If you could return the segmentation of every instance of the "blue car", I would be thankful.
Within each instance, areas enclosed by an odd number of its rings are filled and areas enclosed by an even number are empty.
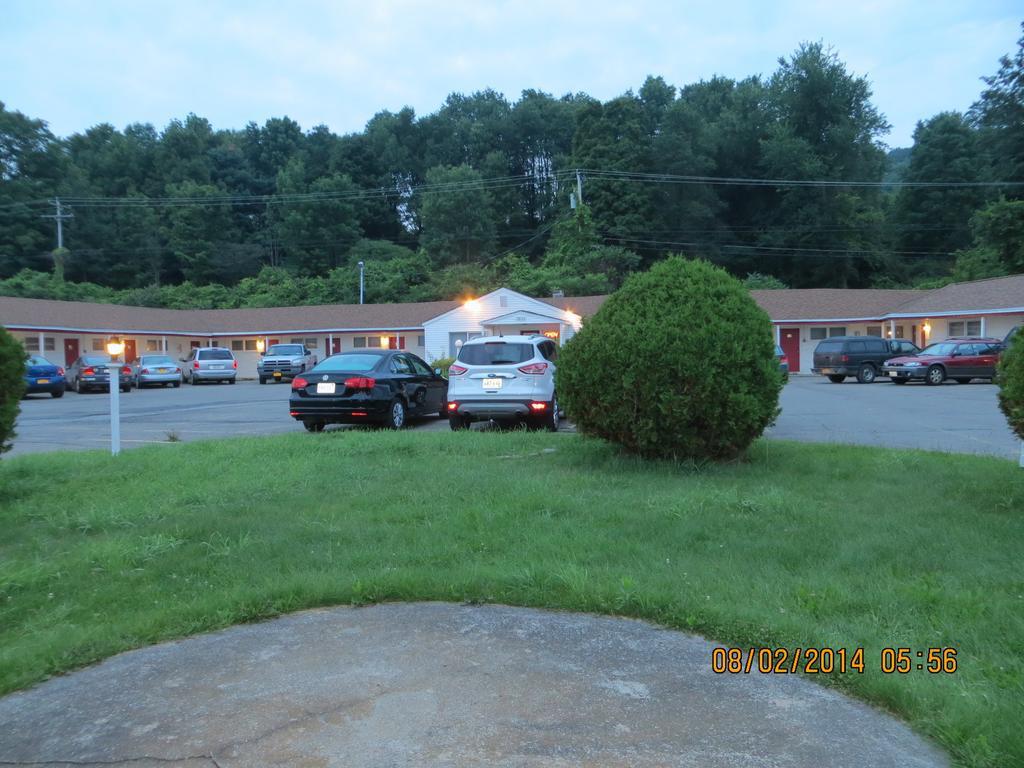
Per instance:
[[[66,387],[65,372],[63,368],[54,364],[40,356],[34,355],[29,357],[26,363],[26,371],[23,377],[26,386],[25,394],[48,393],[54,398],[59,398],[63,396]]]

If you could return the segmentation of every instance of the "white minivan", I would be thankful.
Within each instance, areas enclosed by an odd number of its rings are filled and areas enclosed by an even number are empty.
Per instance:
[[[557,431],[559,420],[558,404],[555,389],[555,362],[558,350],[557,342],[540,335],[525,336],[493,336],[474,338],[463,344],[449,370],[448,399],[447,410],[452,430],[466,429],[474,420],[522,421],[531,429]]]

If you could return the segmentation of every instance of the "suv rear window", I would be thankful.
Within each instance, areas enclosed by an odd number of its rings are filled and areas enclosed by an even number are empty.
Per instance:
[[[535,356],[534,346],[530,343],[511,343],[500,341],[494,341],[480,344],[469,344],[462,346],[457,359],[461,362],[473,365],[486,365],[515,364],[527,361]]]
[[[839,341],[824,341],[819,344],[816,350],[819,353],[828,353],[841,352],[843,348],[843,342]]]
[[[197,357],[198,360],[232,360],[233,358],[231,352],[226,349],[208,349],[199,351]]]

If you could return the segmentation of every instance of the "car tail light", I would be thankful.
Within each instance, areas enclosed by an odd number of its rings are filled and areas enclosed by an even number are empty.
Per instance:
[[[543,375],[547,369],[548,365],[545,361],[539,363],[535,363],[519,367],[518,370],[522,373],[530,375]]]
[[[449,375],[461,375],[467,372],[468,369],[466,367],[456,364],[452,364],[449,368]]]
[[[195,370],[199,370],[200,368],[200,364],[198,361],[194,361],[196,362],[193,362],[193,369]]]
[[[780,363],[788,365],[788,356],[784,355],[780,357]]]
[[[81,375],[90,376],[95,375],[95,369],[91,367],[87,367],[81,371]]]
[[[364,377],[355,377],[344,380],[344,385],[346,388],[356,390],[371,390],[376,386],[376,381],[374,378]]]
[[[239,361],[235,360],[233,362],[233,368],[237,370],[238,366],[238,362]]]
[[[131,373],[131,368],[128,366],[122,366],[120,373],[130,375]]]
[[[140,373],[145,374],[149,374],[150,372],[151,371],[147,368],[142,368],[140,371]]]
[[[64,376],[65,374],[65,369],[62,367],[58,367],[57,371],[57,375],[60,376]]]
[[[174,372],[179,374],[181,373],[181,369],[177,367],[176,367],[174,371]]]
[[[296,411],[291,411],[290,410],[289,415],[293,417],[300,415],[300,413]]]
[[[849,362],[849,355],[845,354],[842,354],[840,360],[842,362]]]
[[[448,410],[451,411],[456,411],[458,407],[458,406],[457,402],[449,402],[447,406]]]
[[[368,413],[363,411],[353,411],[350,415],[355,416],[364,417],[368,415]]]
[[[531,402],[530,406],[532,410],[537,412],[546,410],[547,406],[547,402]]]
[[[309,382],[305,379],[301,377],[297,377],[292,380],[291,386],[292,390],[297,390],[306,388],[308,386]]]

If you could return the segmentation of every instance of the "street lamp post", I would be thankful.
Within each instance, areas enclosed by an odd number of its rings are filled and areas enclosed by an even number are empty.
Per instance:
[[[111,358],[108,368],[108,377],[110,392],[110,411],[111,425],[110,429],[111,439],[111,454],[116,457],[120,451],[119,397],[120,385],[120,363],[118,359],[124,350],[124,343],[116,337],[106,343],[106,348]]]
[[[364,273],[365,265],[363,261],[358,261],[359,273],[359,303],[361,306],[364,302]]]

